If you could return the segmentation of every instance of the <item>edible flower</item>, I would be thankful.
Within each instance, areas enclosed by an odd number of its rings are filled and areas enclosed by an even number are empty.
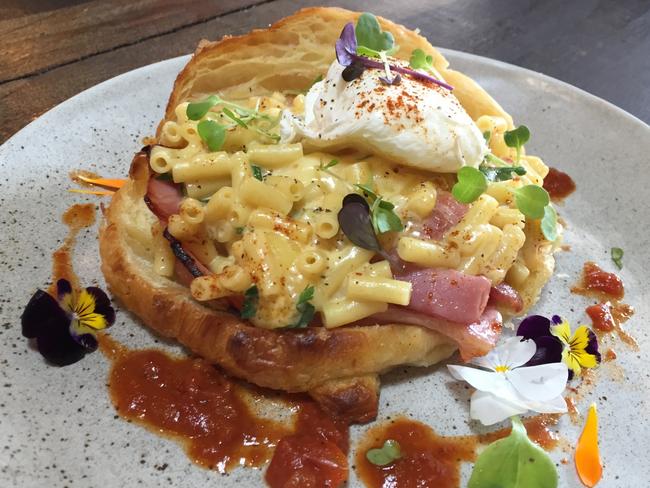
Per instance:
[[[79,361],[87,354],[97,349],[96,332],[112,325],[115,320],[115,313],[105,292],[97,287],[89,287],[79,290],[73,290],[69,281],[60,278],[57,283],[57,298],[40,289],[31,298],[24,311],[21,319],[23,336],[30,339],[35,339],[38,350],[46,360],[57,366],[65,366]]]
[[[465,381],[476,389],[471,398],[470,416],[485,425],[491,425],[515,415],[519,415],[531,411],[542,413],[563,413],[567,411],[566,403],[561,395],[566,385],[568,376],[567,365],[561,362],[542,364],[534,366],[525,366],[535,355],[537,348],[535,342],[518,337],[511,337],[486,355],[472,359],[470,363],[482,369],[448,364],[448,369],[454,378]]]
[[[537,345],[537,354],[529,361],[528,366],[562,361],[569,367],[569,380],[575,375],[580,375],[583,368],[595,368],[601,361],[601,356],[598,349],[598,342],[597,337],[593,331],[585,325],[578,327],[572,335],[571,328],[568,322],[555,314],[551,319],[538,315],[532,315],[523,320],[517,329],[517,334],[527,339],[533,340]]]
[[[577,445],[575,455],[575,464],[578,475],[583,484],[589,488],[593,488],[602,479],[602,465],[598,443],[598,423],[597,408],[595,404],[592,404],[589,409],[585,425]]]
[[[346,23],[335,45],[336,56],[339,64],[346,67],[344,71],[344,78],[347,82],[359,77],[363,72],[361,67],[384,70],[386,74],[382,81],[391,84],[397,84],[401,80],[396,76],[391,76],[391,71],[409,75],[414,78],[436,84],[449,90],[453,90],[453,87],[423,72],[389,62],[387,56],[397,50],[393,37],[390,33],[383,32],[375,16],[365,12],[359,18],[356,28],[352,22]],[[347,69],[353,66],[352,71]],[[372,44],[370,47],[365,44]]]

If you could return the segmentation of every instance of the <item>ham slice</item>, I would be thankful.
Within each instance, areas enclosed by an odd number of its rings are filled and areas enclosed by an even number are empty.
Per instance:
[[[148,183],[147,193],[145,197],[145,201],[149,208],[161,221],[166,222],[172,214],[179,214],[182,195],[180,188],[171,181],[163,180],[151,176]]]
[[[437,196],[436,204],[431,214],[423,220],[421,231],[424,237],[434,240],[440,240],[446,232],[460,222],[468,210],[468,206],[457,201],[450,193],[440,191]]]
[[[506,283],[501,283],[492,287],[490,291],[488,305],[496,307],[504,308],[514,313],[518,313],[522,311],[524,307],[524,303],[522,298],[518,292],[511,286]]]
[[[490,293],[491,283],[488,279],[482,276],[471,276],[452,269],[421,269],[396,274],[395,279],[411,282],[412,286],[411,300],[407,308],[417,312],[463,324],[468,324],[478,321],[482,315],[487,304]]]
[[[384,324],[395,323],[421,326],[438,332],[448,337],[458,344],[462,360],[467,361],[474,357],[485,355],[494,348],[501,332],[502,322],[501,314],[495,309],[488,307],[477,321],[467,325],[453,322],[434,317],[399,306],[391,305],[387,311],[374,315],[363,321],[364,324]]]

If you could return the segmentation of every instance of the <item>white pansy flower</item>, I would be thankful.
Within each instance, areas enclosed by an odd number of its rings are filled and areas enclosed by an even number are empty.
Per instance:
[[[453,365],[448,365],[448,369],[454,378],[465,381],[476,389],[471,398],[470,416],[485,425],[491,425],[515,415],[519,415],[531,411],[542,413],[564,413],[568,410],[562,395],[568,379],[568,367],[562,362],[545,364],[527,367],[523,366],[532,358],[536,351],[536,344],[531,340],[522,341],[522,337],[512,337],[484,356],[472,359],[470,363],[484,369]]]

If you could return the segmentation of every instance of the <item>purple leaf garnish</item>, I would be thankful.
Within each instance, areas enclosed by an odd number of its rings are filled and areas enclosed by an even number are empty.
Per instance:
[[[354,25],[351,21],[344,26],[344,27],[335,45],[336,56],[339,63],[343,66],[349,66],[355,60],[357,47]]]
[[[382,249],[377,239],[371,220],[370,208],[366,200],[360,195],[353,193],[347,195],[343,200],[342,207],[338,214],[338,220],[341,229],[351,242],[359,247],[377,252],[382,252]]]
[[[346,82],[350,82],[358,78],[360,78],[365,70],[365,66],[360,61],[354,61],[353,63],[345,67],[342,73],[342,77]]]
[[[344,26],[339,38],[335,44],[335,49],[337,60],[339,64],[346,67],[351,66],[353,62],[358,62],[367,68],[380,69],[384,70],[384,65],[382,62],[357,54],[357,42],[354,24],[351,21]],[[397,73],[405,74],[419,80],[433,83],[449,90],[453,90],[452,86],[429,75],[415,70],[397,65],[390,64],[389,68]],[[357,78],[361,75],[356,67],[355,72],[349,70],[346,75],[349,79],[344,76],[344,81],[351,81]],[[394,77],[392,81],[387,78],[382,79],[383,82],[389,84],[397,84],[400,80]],[[352,76],[353,72],[358,76]]]
[[[384,84],[391,85],[399,85],[401,81],[401,76],[400,74],[396,74],[392,79],[387,78],[389,77],[384,77],[380,76],[379,78]]]

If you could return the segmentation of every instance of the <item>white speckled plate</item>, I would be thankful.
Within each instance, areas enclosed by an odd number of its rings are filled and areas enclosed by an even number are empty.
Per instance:
[[[108,364],[99,352],[70,367],[59,369],[46,366],[37,353],[29,349],[20,332],[20,315],[31,294],[50,280],[51,254],[67,233],[59,218],[69,204],[97,199],[68,193],[68,170],[84,168],[115,177],[125,175],[132,156],[160,118],[175,76],[188,58],[177,58],[132,71],[81,93],[40,117],[0,147],[0,265],[2,272],[0,291],[0,486],[40,487],[205,486],[254,486],[262,484],[261,471],[238,469],[224,477],[191,464],[178,445],[115,417],[105,386]],[[650,128],[626,112],[562,82],[513,66],[467,54],[447,51],[452,66],[475,78],[520,122],[529,126],[533,135],[528,150],[572,175],[579,189],[560,210],[569,225],[565,238],[572,251],[558,254],[557,270],[535,311],[547,315],[559,312],[575,323],[587,320],[584,311],[587,300],[569,293],[569,286],[577,279],[584,260],[594,260],[612,271],[609,250],[613,245],[624,248],[626,299],[638,312],[626,325],[642,346],[640,353],[618,344],[619,360],[601,367],[598,383],[580,406],[597,401],[601,418],[601,446],[605,466],[602,487],[640,487],[650,479],[649,369],[644,353],[650,350],[650,278],[650,209],[649,200]],[[439,368],[399,370],[384,377],[379,420],[400,413],[423,421],[445,436],[466,433],[478,427],[468,421],[468,391]],[[83,283],[103,282],[99,269],[95,229],[81,234],[74,262]],[[123,310],[110,333],[134,347],[155,346],[156,339]],[[573,467],[572,454],[558,450],[552,454],[559,467],[562,487],[580,487]],[[577,428],[565,417],[561,423],[562,435],[572,445],[577,438]],[[353,445],[366,427],[354,427]],[[352,472],[351,486],[360,485]],[[567,456],[569,464],[559,463]]]

